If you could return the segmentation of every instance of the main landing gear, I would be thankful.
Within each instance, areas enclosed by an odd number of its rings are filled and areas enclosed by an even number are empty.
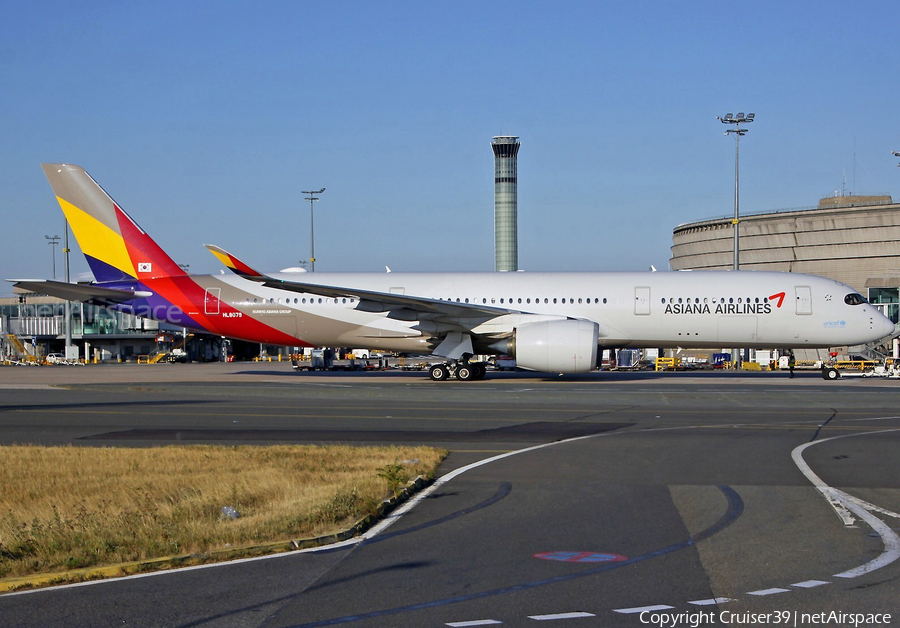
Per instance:
[[[473,381],[483,379],[486,373],[486,368],[484,364],[479,362],[473,363],[465,361],[453,361],[443,364],[438,364],[431,366],[429,373],[430,377],[433,381],[444,381],[452,376],[461,381]]]

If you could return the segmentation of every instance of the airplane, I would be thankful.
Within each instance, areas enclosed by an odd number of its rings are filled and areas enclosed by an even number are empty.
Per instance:
[[[810,275],[765,271],[589,272],[388,272],[384,273],[260,272],[218,246],[206,246],[232,273],[219,275],[188,275],[79,165],[41,164],[96,280],[85,285],[46,280],[10,280],[20,289],[103,306],[208,333],[260,343],[296,347],[342,346],[437,355],[445,361],[430,368],[431,379],[472,381],[485,377],[485,364],[471,360],[475,355],[510,355],[522,369],[559,373],[583,373],[595,369],[603,348],[722,348],[817,348],[868,343],[892,334],[895,325],[853,288],[834,280]]]

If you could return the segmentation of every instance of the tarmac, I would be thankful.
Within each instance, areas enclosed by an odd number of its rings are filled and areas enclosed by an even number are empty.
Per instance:
[[[390,526],[351,546],[123,578],[87,585],[0,596],[0,614],[9,625],[105,625],[316,626],[348,623],[362,626],[527,625],[534,620],[604,626],[640,626],[642,613],[709,614],[717,623],[735,623],[734,617],[780,613],[795,620],[820,612],[869,614],[875,626],[878,613],[897,613],[900,596],[900,457],[896,456],[900,426],[898,381],[846,379],[826,383],[817,372],[776,373],[596,373],[574,376],[492,372],[482,382],[432,382],[425,372],[294,373],[287,363],[200,364],[0,367],[0,443],[27,442],[84,446],[154,446],[176,442],[265,444],[274,442],[425,443],[450,449],[436,483],[409,509],[384,520]]]

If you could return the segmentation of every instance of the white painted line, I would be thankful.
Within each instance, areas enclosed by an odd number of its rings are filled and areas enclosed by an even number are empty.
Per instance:
[[[371,528],[364,534],[351,540],[358,542],[374,537],[381,533],[414,507],[448,482],[460,475],[476,468],[513,456],[554,446],[602,436],[611,432],[601,432],[554,442],[546,443],[518,450],[511,451],[478,461],[459,468],[439,478],[430,486],[419,492],[376,525]],[[310,548],[310,551],[316,549],[321,551],[332,546],[325,546],[320,548]]]
[[[811,469],[803,459],[802,454],[805,449],[816,444],[846,438],[896,432],[900,430],[891,429],[878,431],[844,435],[816,441],[799,446],[792,451],[792,458],[798,468],[835,509],[847,526],[848,524],[843,512],[852,524],[851,512],[872,528],[882,539],[884,550],[878,557],[858,567],[833,575],[843,578],[855,578],[886,566],[900,559],[900,536],[880,519],[874,516],[867,507],[871,505],[826,484]],[[884,514],[895,515],[889,511]]]
[[[457,628],[461,628],[474,626],[493,625],[502,624],[502,622],[497,620],[488,619],[486,620],[478,620],[458,622],[452,622],[444,625]]]
[[[871,512],[875,512],[896,518],[900,518],[900,514],[880,507],[853,496],[845,493],[846,498],[853,503],[858,505]]]
[[[781,593],[790,592],[790,589],[776,588],[770,588],[770,589],[748,592],[749,595],[760,596],[765,596],[777,594]]]
[[[889,416],[887,417],[874,417],[866,418],[850,419],[846,419],[847,422],[859,422],[874,421],[889,420],[900,419],[900,416]]]
[[[830,584],[830,583],[826,581],[816,580],[811,580],[807,581],[791,584],[790,586],[794,587],[805,588],[812,588],[825,585]]]
[[[687,602],[693,605],[704,606],[708,606],[722,604],[733,601],[735,600],[731,598],[715,598],[711,599],[692,601]]]
[[[654,605],[656,606],[637,607],[633,608],[619,609],[613,609],[614,612],[625,614],[635,614],[643,612],[652,612],[657,611],[674,609],[676,607],[665,605]]]
[[[565,613],[542,615],[529,616],[529,619],[540,621],[557,620],[579,618],[595,617],[595,614],[584,612],[568,612],[570,613]]]

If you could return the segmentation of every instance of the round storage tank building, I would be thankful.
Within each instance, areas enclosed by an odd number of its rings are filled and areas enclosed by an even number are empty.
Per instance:
[[[739,225],[740,270],[773,270],[812,274],[832,278],[853,287],[875,304],[881,304],[884,311],[896,324],[900,299],[900,205],[889,196],[838,196],[822,199],[817,207],[742,214]],[[727,270],[733,267],[733,218],[729,216],[682,224],[674,229],[671,263],[672,270]]]

